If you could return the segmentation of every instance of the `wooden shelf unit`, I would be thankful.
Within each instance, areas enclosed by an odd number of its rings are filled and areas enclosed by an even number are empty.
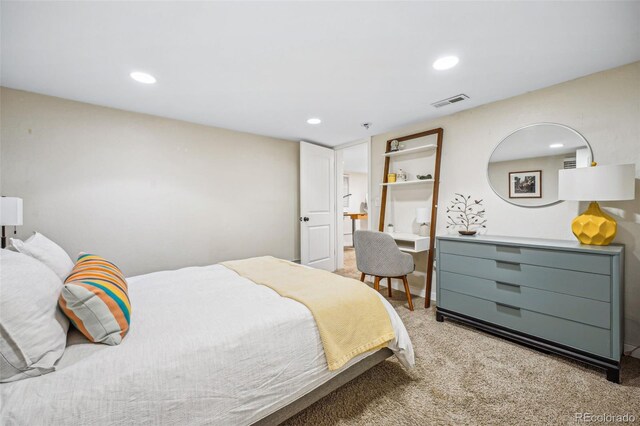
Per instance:
[[[428,258],[426,272],[426,283],[425,308],[429,308],[431,303],[431,293],[433,274],[435,238],[435,233],[437,218],[440,168],[443,139],[443,128],[438,128],[393,139],[387,141],[384,155],[385,159],[382,187],[381,209],[379,223],[379,231],[384,232],[385,217],[387,202],[388,187],[403,187],[421,183],[433,185],[430,230],[430,237],[422,237],[411,234],[391,234],[398,236],[403,235],[405,239],[394,238],[402,251],[413,253],[428,251]],[[432,179],[426,180],[415,180],[392,183],[388,182],[388,177],[391,159],[398,156],[421,153],[430,153],[435,151],[435,166]],[[390,151],[391,143],[394,139],[401,142],[434,135],[437,137],[437,143],[419,146],[398,151]],[[425,251],[426,241],[418,239],[428,239],[428,247]]]
[[[411,154],[428,151],[433,151],[437,150],[437,145],[433,144],[428,145],[420,146],[412,148],[395,151],[389,152],[385,152],[382,156],[389,157],[394,157],[398,156]]]
[[[420,184],[433,183],[436,181],[433,179],[423,179],[425,180],[415,179],[417,180],[400,181],[394,182],[382,183],[379,185],[384,186],[401,186],[405,185]]]

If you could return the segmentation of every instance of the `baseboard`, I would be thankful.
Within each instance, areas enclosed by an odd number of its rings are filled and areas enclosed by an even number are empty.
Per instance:
[[[637,348],[638,347],[637,345],[625,344],[624,345],[624,352],[625,354]],[[640,349],[638,349],[629,356],[640,359]]]

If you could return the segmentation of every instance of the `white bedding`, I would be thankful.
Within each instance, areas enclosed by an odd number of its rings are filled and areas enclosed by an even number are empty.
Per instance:
[[[310,311],[302,304],[280,296],[269,288],[252,283],[220,265],[151,273],[129,279],[132,308],[132,325],[129,333],[120,346],[108,346],[83,342],[80,335],[70,336],[70,342],[54,373],[1,385],[1,424],[8,425],[71,424],[75,425],[134,424],[207,424],[236,425],[251,424],[309,392],[341,371],[329,372],[316,326]],[[381,296],[398,338],[389,345],[403,365],[412,367],[414,360],[412,346],[404,326],[394,309]],[[350,362],[345,368],[363,358],[366,354]]]

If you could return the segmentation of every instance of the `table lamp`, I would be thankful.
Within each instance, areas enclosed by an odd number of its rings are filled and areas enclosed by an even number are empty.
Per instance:
[[[607,201],[630,200],[635,199],[635,164],[625,164],[623,165],[614,165],[585,167],[559,170],[558,195],[560,200],[591,201],[588,209],[572,221],[572,232],[582,244],[606,246],[610,244],[616,236],[617,224],[613,218],[601,210],[597,201]]]
[[[1,236],[1,248],[5,249],[6,245],[5,226],[19,226],[23,224],[23,201],[21,198],[13,197],[4,197],[0,197],[0,214]]]
[[[416,221],[420,226],[419,231],[419,235],[425,237],[429,236],[429,221],[428,208],[416,208]]]

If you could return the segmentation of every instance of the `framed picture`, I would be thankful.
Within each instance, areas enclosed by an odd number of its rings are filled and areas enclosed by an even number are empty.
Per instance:
[[[542,170],[534,170],[532,171],[527,171],[509,172],[509,198],[542,198]]]

